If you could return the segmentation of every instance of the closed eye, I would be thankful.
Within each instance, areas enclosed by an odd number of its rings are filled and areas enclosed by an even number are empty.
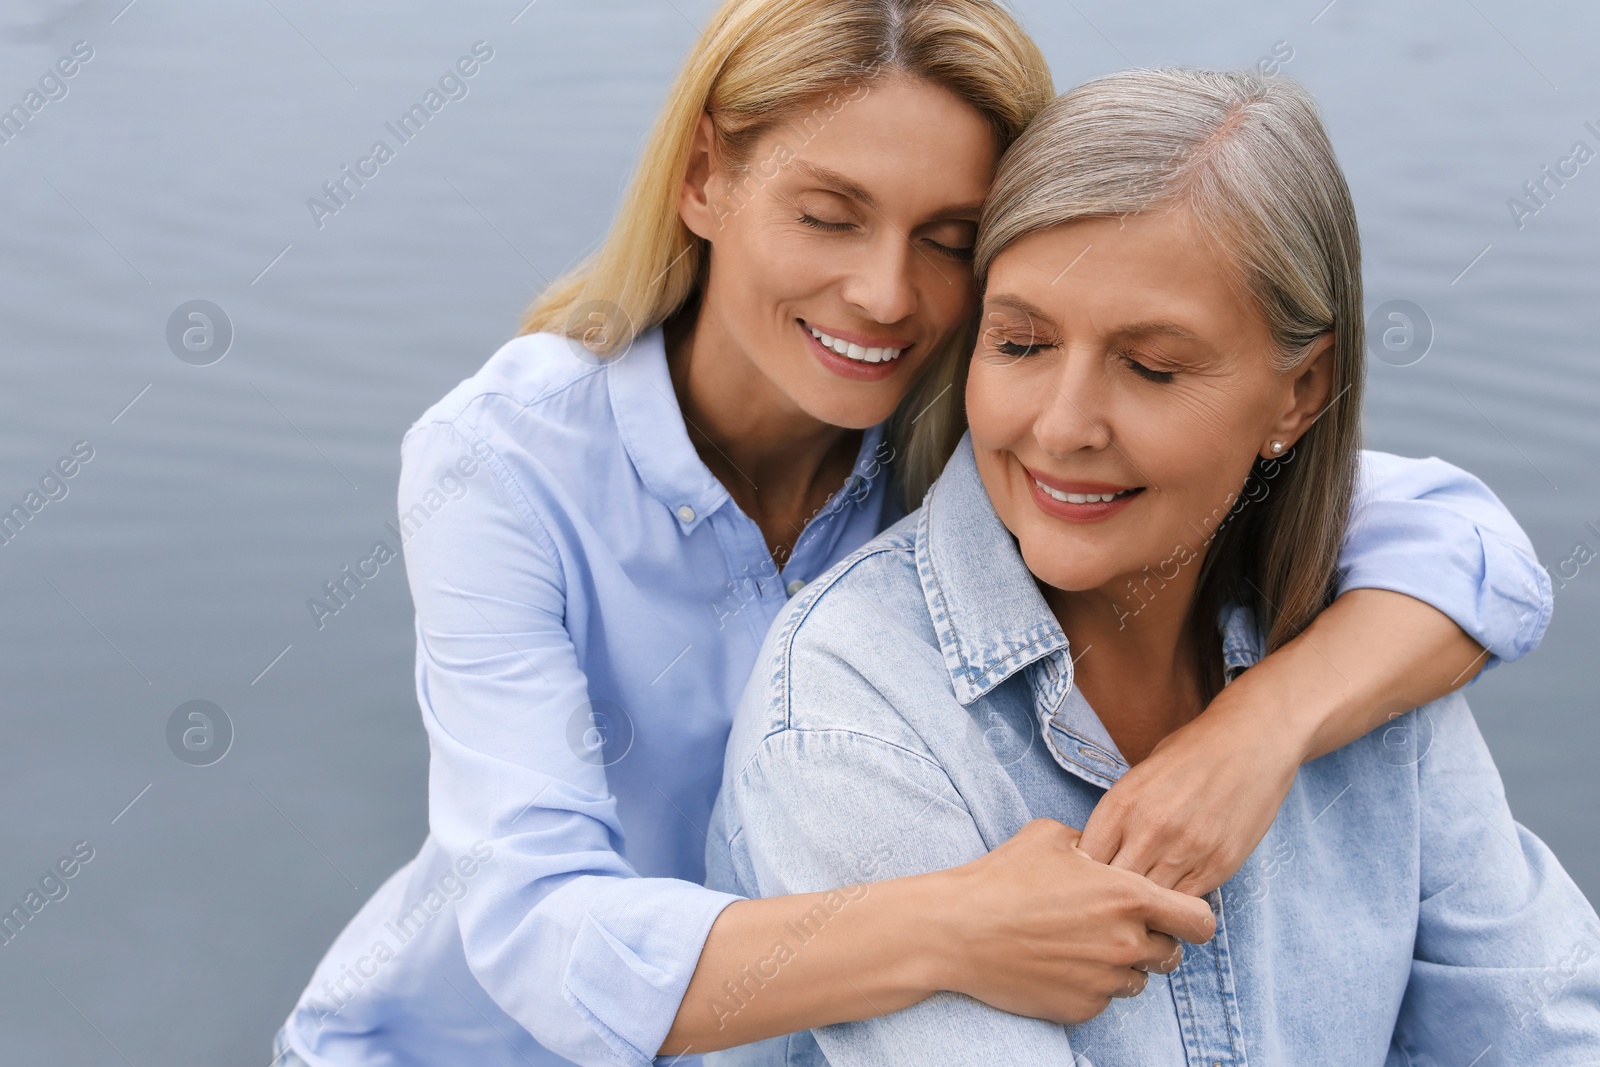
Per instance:
[[[927,243],[941,254],[960,261],[969,261],[973,259],[974,251],[971,246],[956,247],[947,245],[927,238]]]
[[[826,232],[844,232],[853,228],[853,224],[849,222],[835,222],[822,220],[803,212],[799,216],[797,221],[809,227]]]
[[[1024,357],[1051,346],[1043,343],[1024,344],[1008,341],[997,341],[994,349],[1000,354],[1012,357]]]
[[[1149,367],[1128,356],[1123,356],[1130,369],[1143,378],[1149,381],[1166,385],[1174,380],[1174,372],[1156,370]]]

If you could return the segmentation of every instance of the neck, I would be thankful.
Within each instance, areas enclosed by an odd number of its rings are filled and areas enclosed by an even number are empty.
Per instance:
[[[842,485],[856,459],[861,433],[827,424],[806,413],[754,364],[726,331],[714,312],[687,313],[667,326],[666,339],[670,375],[689,435],[703,461],[741,507],[762,529],[775,557],[786,554],[808,518]]]
[[[1189,623],[1199,561],[1159,587],[1144,584],[1145,575],[1123,576],[1098,589],[1072,593],[1046,588],[1046,598],[1068,638],[1075,660],[1075,681],[1130,765],[1142,761],[1166,736],[1199,714],[1204,705],[1202,680],[1199,675],[1196,636]],[[1131,587],[1144,590],[1145,596],[1129,605]]]

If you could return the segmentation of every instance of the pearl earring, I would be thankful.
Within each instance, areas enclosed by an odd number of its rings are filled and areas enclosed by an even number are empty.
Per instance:
[[[1281,441],[1272,441],[1270,444],[1270,450],[1275,455],[1280,454],[1284,448],[1284,443]]]

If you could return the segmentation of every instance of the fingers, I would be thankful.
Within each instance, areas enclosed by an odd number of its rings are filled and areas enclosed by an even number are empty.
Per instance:
[[[1102,863],[1111,863],[1118,851],[1122,840],[1122,827],[1115,807],[1106,805],[1103,799],[1091,813],[1078,842],[1078,847],[1092,859]]]
[[[1140,874],[1159,887],[1176,891],[1193,896],[1203,895],[1204,891],[1194,892],[1189,887],[1200,873],[1186,864],[1173,863],[1170,859],[1151,862],[1146,858],[1145,850],[1134,850],[1126,841],[1111,862],[1113,866]]]
[[[1163,888],[1175,889],[1177,879],[1166,880],[1165,876],[1171,876],[1170,866],[1162,863],[1151,864],[1143,854],[1143,850],[1137,849],[1128,839],[1123,839],[1115,853],[1108,862],[1109,866],[1129,871],[1147,878]]]
[[[1135,969],[1152,973],[1167,974],[1175,970],[1181,964],[1183,955],[1182,943],[1166,934],[1152,933],[1150,937],[1150,945],[1144,959],[1134,965]]]
[[[1136,997],[1145,990],[1148,980],[1148,974],[1142,971],[1130,969],[1126,981],[1115,991],[1110,994],[1113,998],[1131,998]]]
[[[1144,910],[1145,923],[1153,931],[1160,932],[1190,943],[1200,944],[1210,940],[1215,933],[1215,918],[1208,903],[1203,899],[1182,894],[1146,881]]]

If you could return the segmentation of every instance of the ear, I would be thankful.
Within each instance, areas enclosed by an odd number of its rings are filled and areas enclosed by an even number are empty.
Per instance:
[[[703,112],[696,128],[679,197],[679,215],[686,227],[699,237],[710,240],[721,229],[723,214],[711,192],[721,184],[722,175],[716,159],[714,132],[711,117]]]
[[[1262,443],[1259,451],[1263,458],[1275,458],[1294,445],[1322,413],[1333,398],[1331,392],[1334,364],[1334,333],[1328,331],[1312,342],[1311,350],[1293,374],[1293,381],[1283,410],[1270,429],[1268,440]],[[1273,442],[1281,442],[1284,448],[1275,452],[1272,447]]]

